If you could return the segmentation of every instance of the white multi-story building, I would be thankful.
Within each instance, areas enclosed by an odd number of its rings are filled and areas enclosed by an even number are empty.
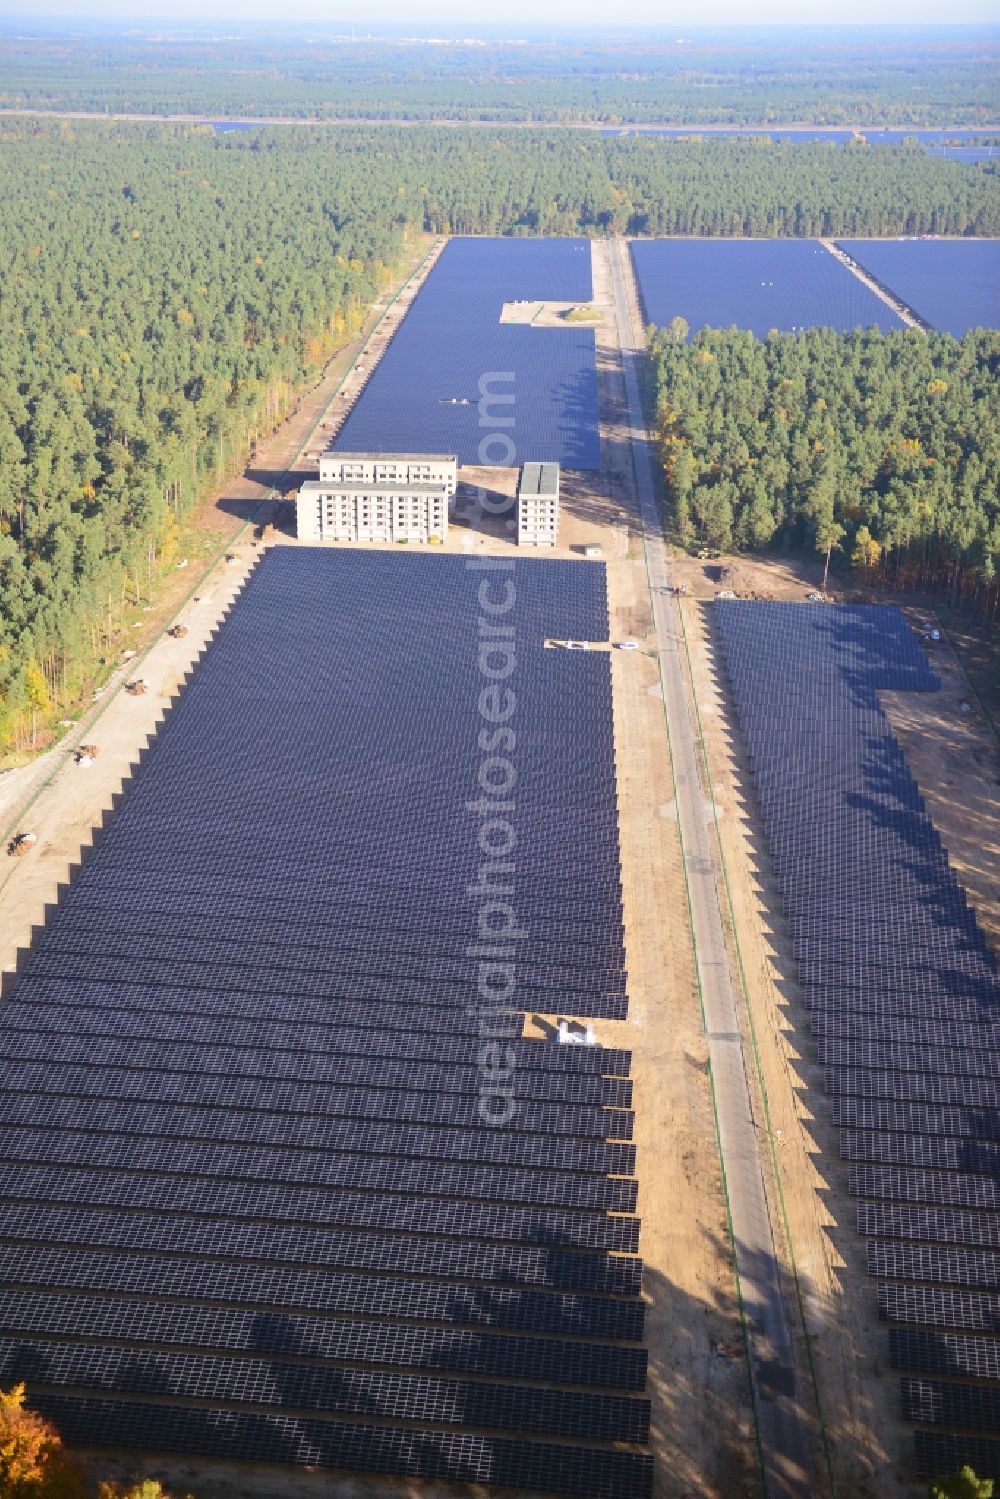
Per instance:
[[[556,545],[559,519],[560,472],[558,463],[526,463],[522,469],[517,490],[517,539],[519,545]]]
[[[302,483],[295,506],[298,538],[313,541],[383,542],[408,541],[423,543],[445,540],[447,534],[449,498],[456,492],[457,460],[454,455],[330,452],[321,455],[319,478]]]

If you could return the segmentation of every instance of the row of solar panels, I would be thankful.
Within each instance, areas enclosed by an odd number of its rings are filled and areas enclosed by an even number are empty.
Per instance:
[[[877,690],[932,690],[937,685],[920,645],[896,610],[722,602],[716,612],[719,639],[750,764],[812,1032],[841,1140],[841,1156],[852,1163],[848,1188],[857,1199],[857,1229],[868,1241],[868,1271],[880,1281],[880,1314],[892,1323],[889,1360],[896,1369],[955,1381],[946,1400],[904,1382],[904,1413],[914,1421],[991,1431],[1000,1380],[999,1306],[1000,1249],[1000,1050],[997,1046],[1000,986],[990,950],[953,872],[876,695]],[[954,1435],[955,1452],[970,1452],[976,1440]],[[925,1466],[930,1448],[922,1444],[917,1459]],[[968,1288],[964,1300],[944,1287]]]
[[[505,1484],[597,1498],[650,1493],[642,1306],[628,1053],[522,1038],[523,1012],[624,1016],[625,982],[608,657],[578,660],[543,650],[546,635],[607,636],[603,568],[531,559],[505,575],[516,589],[513,742],[499,741],[517,776],[502,796],[480,781],[482,579],[458,559],[279,549],[261,561],[0,1014],[0,1358],[4,1380],[24,1379],[71,1440]],[[514,833],[503,856],[479,840],[484,820]],[[518,937],[479,919],[488,902],[517,917]],[[497,995],[481,992],[480,959],[497,968]],[[478,796],[496,816],[468,811]]]

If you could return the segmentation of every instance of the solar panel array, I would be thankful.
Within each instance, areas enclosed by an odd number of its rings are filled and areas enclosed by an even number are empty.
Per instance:
[[[604,566],[531,559],[494,573],[458,558],[279,548],[263,558],[166,722],[110,825],[39,941],[0,1018],[0,1383],[28,1380],[33,1404],[56,1419],[68,1441],[507,1485],[559,1494],[630,1499],[651,1493],[649,1429],[628,1053],[522,1038],[523,1010],[615,1019],[626,1015],[609,655],[545,651],[546,636],[608,638]],[[498,623],[481,605],[510,597],[516,747],[502,739],[518,774],[504,814],[517,834],[509,870],[481,848],[483,782],[481,642]],[[497,949],[481,879],[517,912],[516,994],[490,1022],[500,1057],[484,1056],[477,954]],[[490,1064],[508,1069],[513,1113],[492,1124],[479,1109]]]
[[[837,241],[840,248],[897,297],[931,327],[958,337],[975,327],[1000,328],[1000,240],[847,240]]]
[[[541,328],[499,321],[505,302],[542,300],[584,302],[592,298],[590,244],[582,239],[455,238],[448,243],[338,434],[335,447],[348,451],[437,451],[457,454],[460,464],[507,466],[541,459],[579,470],[600,467],[595,330],[577,325]]]
[[[739,327],[763,339],[771,329],[790,331],[825,326],[841,331],[874,325],[884,331],[904,327],[898,316],[816,240],[735,240],[673,239],[669,240],[632,240],[630,246],[646,323],[667,326],[678,315],[685,319],[692,334],[704,327]]]
[[[859,1232],[867,1238],[868,1272],[879,1281],[879,1314],[890,1323],[891,1365],[923,1378],[902,1382],[906,1419],[954,1430],[917,1431],[917,1465],[922,1476],[936,1476],[969,1461],[982,1475],[1000,1477],[999,1446],[968,1435],[994,1415],[1000,1395],[1000,1097],[1000,986],[996,966],[878,700],[879,690],[929,691],[938,685],[921,647],[898,610],[879,607],[829,607],[735,601],[717,604],[717,629],[797,963],[802,991],[849,1173]]]

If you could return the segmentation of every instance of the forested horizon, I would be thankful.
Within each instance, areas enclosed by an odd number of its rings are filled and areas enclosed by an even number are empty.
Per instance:
[[[418,23],[376,36],[338,24],[153,25],[136,16],[128,25],[80,21],[70,33],[39,20],[0,23],[0,107],[91,110],[99,112],[193,113],[236,118],[276,115],[305,119],[447,119],[510,122],[774,125],[782,124],[920,126],[996,125],[1000,117],[996,86],[1000,30],[984,26],[906,28],[841,26],[725,27],[685,29],[683,36],[613,26],[547,30],[521,26],[479,28],[470,16],[471,36],[449,38],[447,26],[430,33]]]
[[[76,704],[114,640],[114,622],[201,496],[246,461],[255,442],[275,428],[303,381],[355,332],[412,234],[598,235],[616,233],[731,235],[1000,234],[996,168],[931,158],[917,147],[602,138],[596,133],[432,127],[265,128],[220,135],[204,127],[0,119],[0,240],[6,253],[0,307],[0,749],[34,743],[36,727]]]

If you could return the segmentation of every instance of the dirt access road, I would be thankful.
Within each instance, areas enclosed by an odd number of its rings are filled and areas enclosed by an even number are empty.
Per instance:
[[[689,716],[668,565],[653,486],[649,444],[640,400],[637,369],[644,343],[627,242],[621,240],[611,246],[616,316],[628,391],[635,484],[643,525],[645,556],[657,635],[692,931],[708,1040],[716,1117],[736,1263],[740,1286],[765,1489],[769,1499],[799,1499],[816,1492],[810,1443],[811,1393],[807,1371],[799,1367],[791,1328],[794,1314],[779,1261],[778,1205],[766,1182],[757,1135],[764,1122],[754,1107],[737,1008],[737,986],[730,966],[696,748],[695,728]]]

